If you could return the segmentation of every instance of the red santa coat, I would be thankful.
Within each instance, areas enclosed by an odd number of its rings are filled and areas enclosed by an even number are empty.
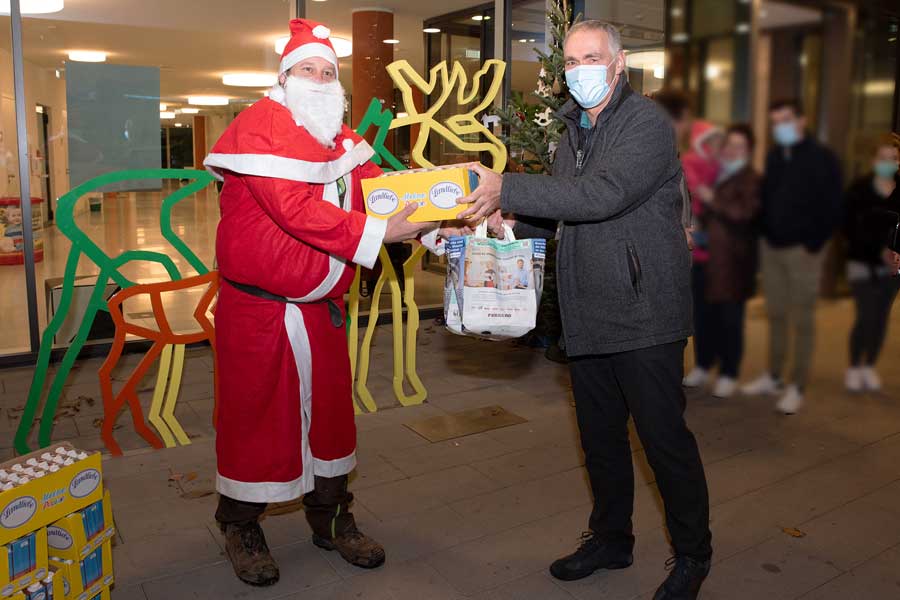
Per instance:
[[[368,143],[345,126],[335,141],[335,149],[325,148],[294,121],[289,110],[276,101],[265,98],[240,114],[218,141],[203,164],[225,183],[220,196],[221,220],[217,230],[216,251],[219,270],[225,280],[249,285],[296,302],[288,303],[257,297],[224,282],[221,287],[216,312],[219,388],[217,434],[217,491],[235,499],[257,502],[289,501],[313,489],[315,475],[331,477],[348,474],[356,466],[356,439],[348,351],[344,328],[333,325],[326,299],[333,299],[343,311],[342,297],[348,290],[354,276],[353,262],[372,268],[384,236],[386,222],[365,216],[360,180],[382,173],[369,159],[375,154]],[[344,205],[340,205],[337,180],[342,177],[347,186]]]

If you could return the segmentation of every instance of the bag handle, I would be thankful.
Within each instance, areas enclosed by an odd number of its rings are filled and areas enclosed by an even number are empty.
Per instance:
[[[483,219],[476,227],[474,237],[481,238],[488,238],[487,219]],[[512,228],[505,222],[503,223],[504,233],[504,241],[516,241],[516,238]]]

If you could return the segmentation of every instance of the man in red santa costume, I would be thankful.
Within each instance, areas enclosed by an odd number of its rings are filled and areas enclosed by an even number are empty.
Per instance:
[[[266,97],[241,113],[222,135],[203,164],[225,182],[220,197],[221,215],[215,252],[223,281],[216,311],[218,369],[217,486],[221,498],[215,516],[225,536],[227,553],[239,578],[252,585],[272,585],[279,579],[278,569],[269,552],[259,521],[267,503],[293,500],[302,496],[315,545],[338,552],[350,563],[368,569],[384,563],[384,548],[358,530],[349,508],[353,497],[347,490],[348,474],[356,467],[356,438],[343,299],[354,277],[354,263],[372,268],[382,244],[416,238],[426,226],[435,231],[437,224],[408,223],[413,205],[386,221],[365,215],[360,180],[382,174],[369,159],[375,154],[367,142],[343,124],[346,97],[337,77],[338,61],[325,26],[300,18],[290,23],[292,36],[281,57],[279,82]]]

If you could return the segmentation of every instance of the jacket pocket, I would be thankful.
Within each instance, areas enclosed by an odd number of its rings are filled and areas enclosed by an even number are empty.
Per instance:
[[[633,243],[626,243],[626,255],[631,284],[635,299],[641,299],[643,295],[643,273],[640,260],[635,247]]]

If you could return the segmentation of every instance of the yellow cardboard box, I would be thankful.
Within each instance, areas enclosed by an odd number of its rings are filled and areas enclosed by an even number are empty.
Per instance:
[[[86,525],[81,510],[69,515],[47,527],[47,542],[50,555],[64,559],[80,560],[114,535],[114,531],[111,502],[109,491],[105,490],[102,503],[103,526],[95,535],[88,539],[86,532]]]
[[[54,584],[57,578],[62,578],[65,600],[92,600],[99,595],[102,599],[103,590],[110,587],[114,582],[112,559],[112,544],[111,539],[106,539],[103,543],[81,560],[65,559],[50,555],[49,562],[51,569],[55,569]],[[85,581],[82,568],[85,561],[93,558],[96,553],[100,558],[100,574],[92,580]]]
[[[377,178],[363,179],[361,182],[367,214],[379,218],[385,219],[398,212],[409,202],[419,203],[419,208],[409,220],[415,222],[428,222],[454,219],[466,206],[456,204],[459,198],[469,195],[478,185],[477,175],[461,165],[449,165],[440,167],[405,170],[387,173]]]
[[[0,493],[0,544],[4,544],[50,524],[101,499],[103,494],[101,464],[101,454],[93,453],[71,465],[61,467],[59,471],[47,474]],[[26,464],[29,458],[40,460],[42,454],[49,452],[53,454],[56,448],[75,449],[69,444],[64,442],[49,449],[41,450],[0,464],[0,468],[10,473],[14,464]]]
[[[0,598],[6,599],[17,591],[26,588],[33,583],[41,581],[48,573],[48,557],[47,534],[46,529],[42,528],[35,532],[34,543],[34,549],[35,567],[13,580],[10,571],[10,555],[13,551],[12,544],[0,546]]]

